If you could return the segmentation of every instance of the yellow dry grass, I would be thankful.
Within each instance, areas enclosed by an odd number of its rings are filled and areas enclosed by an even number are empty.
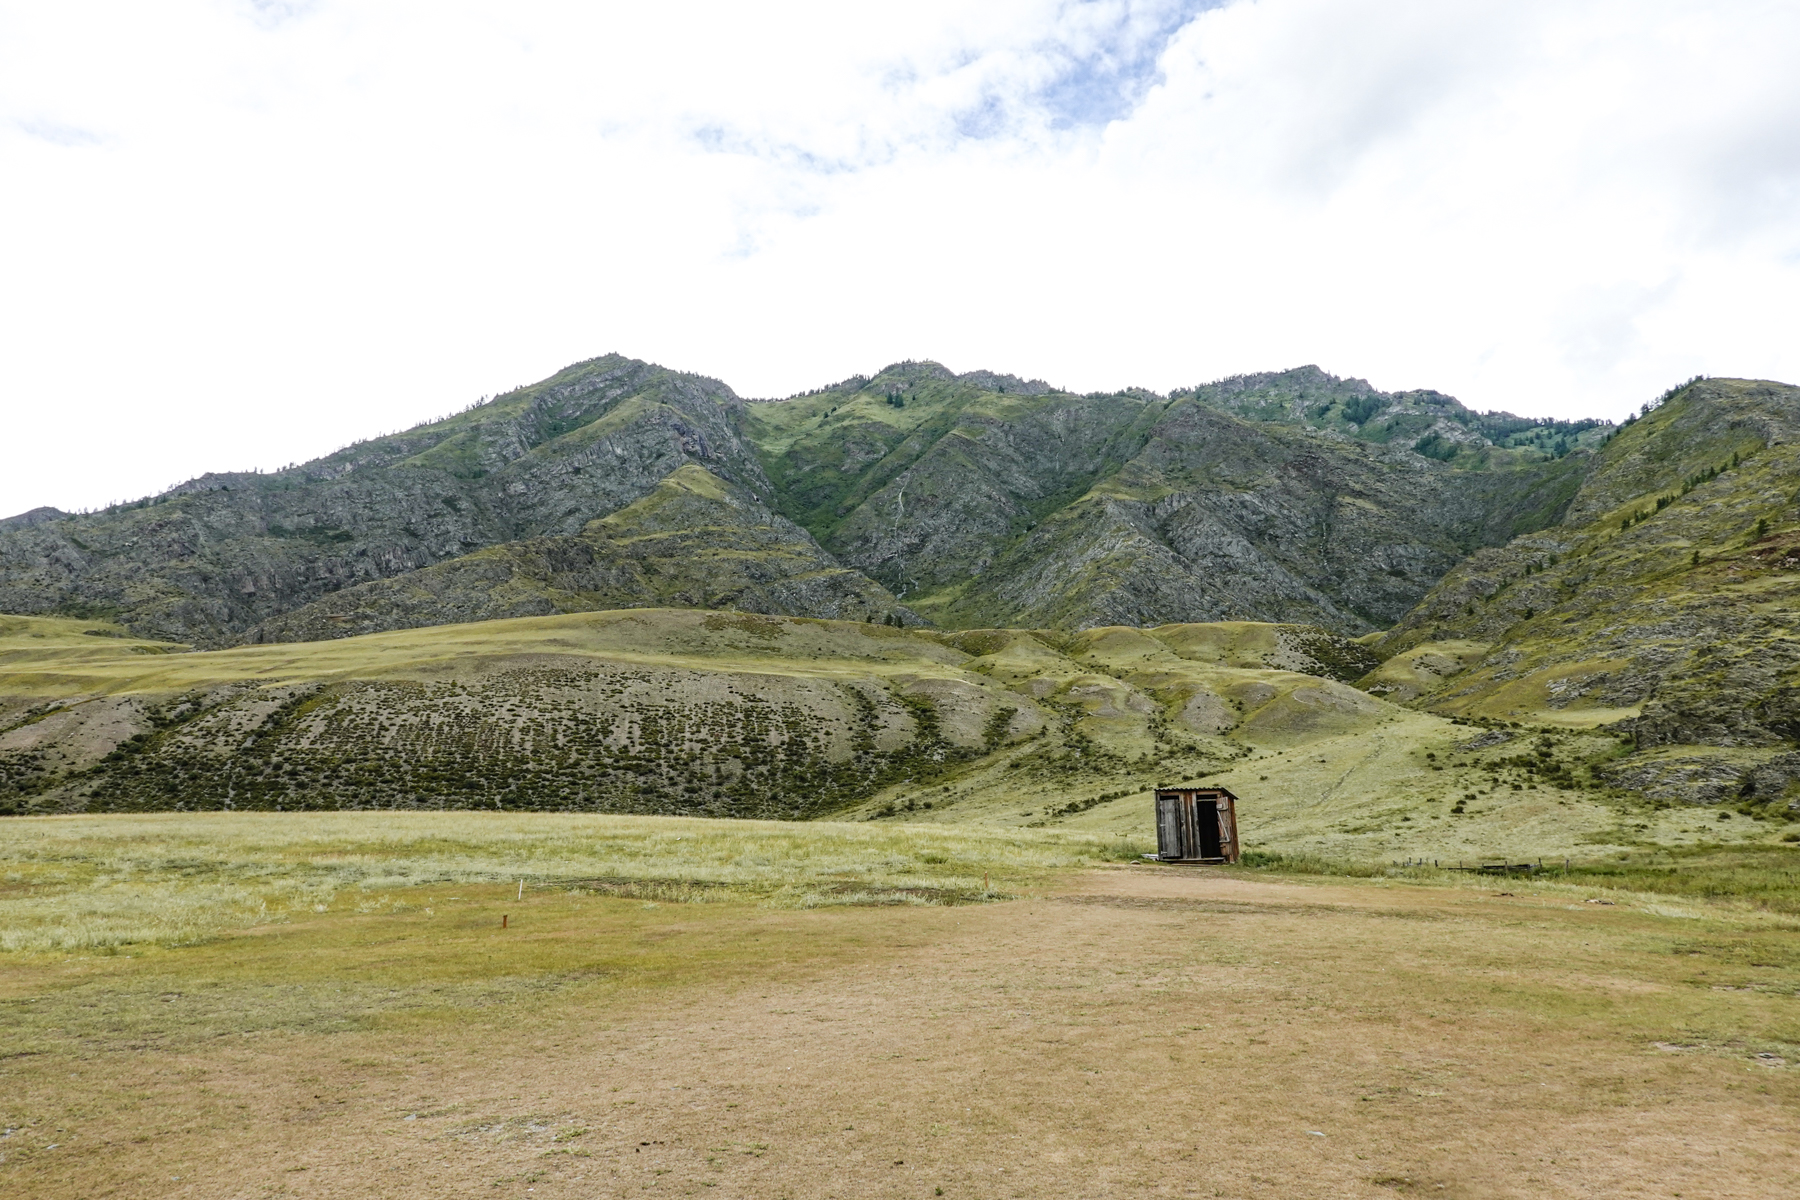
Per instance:
[[[894,903],[959,903],[1001,896],[1067,868],[1134,856],[1146,847],[1125,836],[858,823],[796,823],[569,814],[452,813],[162,814],[22,819],[0,822],[0,951],[113,952],[138,944],[176,945],[325,912],[411,912],[417,888],[435,884],[508,884],[531,890],[582,888],[693,901],[751,900],[780,907]]]
[[[0,957],[7,1054],[0,1062],[0,1193],[8,1196],[379,1197],[866,1196],[1589,1197],[1593,1196],[1772,1197],[1800,1190],[1800,1032],[1793,1009],[1800,967],[1792,921],[1689,904],[1678,918],[1641,904],[1588,905],[1577,891],[1531,886],[1440,888],[1381,881],[1286,880],[1215,869],[1082,868],[1036,859],[1017,900],[956,906],[774,907],[750,893],[692,904],[501,882],[414,883],[402,907],[333,903],[248,932],[109,955],[17,952]],[[420,845],[416,868],[360,813],[311,848],[291,837],[242,862],[291,856],[373,863],[417,881],[472,852]],[[489,864],[535,859],[530,828],[497,826]],[[154,834],[190,856],[161,869],[172,880],[207,853],[203,828]],[[730,868],[722,841],[704,862]]]
[[[100,622],[0,615],[0,695],[15,698],[125,693],[172,693],[229,682],[454,677],[477,674],[518,655],[594,656],[609,661],[721,670],[767,668],[790,674],[889,673],[950,673],[949,663],[964,658],[932,638],[882,626],[793,618],[774,621],[683,610],[642,609],[499,620],[405,630],[318,642],[281,643],[193,653],[172,645],[111,636],[117,630]],[[780,629],[779,641],[768,638],[765,629]]]

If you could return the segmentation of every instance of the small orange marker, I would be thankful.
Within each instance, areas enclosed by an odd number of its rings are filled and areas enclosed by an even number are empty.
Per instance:
[[[503,929],[506,929],[508,924],[508,915],[503,913],[502,925]]]

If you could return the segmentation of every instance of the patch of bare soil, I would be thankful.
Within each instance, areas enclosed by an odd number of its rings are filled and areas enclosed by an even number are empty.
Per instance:
[[[1447,889],[1251,880],[1203,871],[1148,867],[1092,872],[1058,895],[1004,904],[787,914],[597,899],[512,909],[517,936],[542,938],[532,974],[513,962],[478,1005],[453,988],[439,999],[443,1020],[376,1015],[345,1027],[253,1029],[218,1016],[218,1035],[162,1047],[106,1044],[6,1060],[0,1086],[40,1123],[0,1141],[0,1189],[6,1196],[713,1197],[1746,1197],[1800,1196],[1800,1075],[1753,1042],[1793,1023],[1786,996],[1714,991],[1710,964],[1666,948],[1667,923],[1633,911]],[[663,946],[737,937],[762,949],[657,987],[606,987],[571,966],[611,936]],[[403,973],[390,957],[362,969],[371,988]],[[56,1150],[46,1120],[72,1132]]]

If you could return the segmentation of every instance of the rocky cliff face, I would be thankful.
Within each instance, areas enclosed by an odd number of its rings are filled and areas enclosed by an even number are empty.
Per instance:
[[[133,505],[78,516],[41,509],[0,523],[0,611],[114,617],[141,635],[209,645],[612,605],[691,603],[803,615],[920,615],[951,626],[1144,624],[1225,618],[1315,622],[1344,634],[1381,627],[1408,610],[1467,551],[1554,523],[1583,475],[1598,429],[1473,414],[1437,393],[1388,394],[1311,369],[1230,380],[1166,397],[1138,390],[1081,397],[985,370],[958,376],[933,363],[906,363],[780,402],[745,403],[722,383],[608,355],[455,416],[273,474],[209,475]],[[702,470],[734,499],[684,530],[662,525],[647,543],[594,524],[633,507],[690,468]],[[708,555],[724,574],[703,580]]]
[[[1081,627],[1233,618],[1309,622],[1352,634],[1383,627],[1404,614],[1467,552],[1557,520],[1589,463],[1579,445],[1604,435],[1593,423],[1552,425],[1476,415],[1436,393],[1389,396],[1313,369],[1237,380],[1164,398],[1141,390],[1085,397],[1023,387],[998,395],[927,362],[906,364],[778,405],[753,405],[746,415],[784,511],[813,531],[840,560],[881,581],[920,612],[948,626],[1011,625]],[[1408,448],[1443,424],[1459,430],[1454,454],[1422,454]]]
[[[1020,613],[1028,623],[1077,626],[1233,619],[1250,613],[1260,620],[1305,622],[1352,634],[1386,626],[1410,609],[1442,574],[1488,537],[1496,497],[1555,488],[1554,479],[1573,465],[1548,460],[1498,473],[1452,469],[1397,447],[1371,446],[1334,434],[1246,422],[1190,400],[1176,402],[1160,415],[1138,453],[1109,478],[1032,530],[994,569],[967,587],[948,608],[964,621]]]
[[[307,641],[388,630],[512,617],[646,607],[678,607],[811,616],[915,625],[921,621],[869,578],[838,565],[806,532],[696,465],[691,463],[670,474],[646,496],[570,536],[547,536],[505,543],[446,562],[341,591],[258,624],[243,639],[249,642]]]
[[[951,588],[985,572],[997,556],[1042,518],[1077,498],[1141,448],[1147,427],[1164,406],[1160,400],[1132,395],[1085,397],[1046,392],[994,392],[932,364],[905,364],[865,380],[778,405],[756,405],[747,414],[784,512],[813,531],[836,556],[907,598]]]

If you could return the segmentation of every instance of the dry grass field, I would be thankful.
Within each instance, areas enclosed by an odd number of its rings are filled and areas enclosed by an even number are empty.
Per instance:
[[[1362,880],[1127,864],[1110,835],[877,824],[795,826],[637,818],[362,813],[23,819],[0,825],[0,925],[13,940],[0,959],[0,1194],[22,1197],[997,1197],[1149,1195],[1255,1197],[1768,1197],[1800,1194],[1800,932],[1783,912],[1541,882]]]

